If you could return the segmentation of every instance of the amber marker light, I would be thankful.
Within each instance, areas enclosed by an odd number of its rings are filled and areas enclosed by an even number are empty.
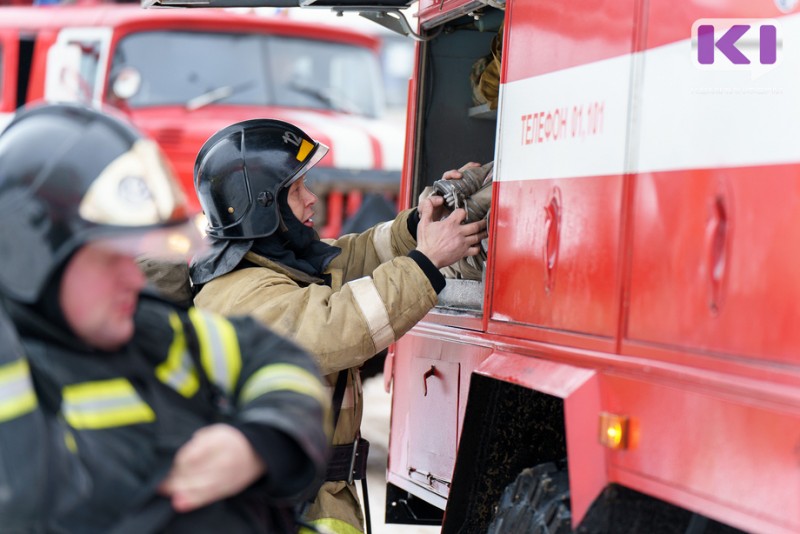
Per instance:
[[[628,448],[629,442],[629,418],[626,416],[618,415],[605,412],[601,412],[599,422],[599,440],[601,444],[613,450],[624,450]]]

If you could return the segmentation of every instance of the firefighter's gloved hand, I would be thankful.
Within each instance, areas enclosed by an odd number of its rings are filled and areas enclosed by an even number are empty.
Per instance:
[[[481,166],[465,166],[460,173],[463,177],[458,181],[451,181],[441,180],[433,184],[433,193],[443,196],[450,207],[456,207],[463,208],[467,213],[466,221],[486,220],[487,226],[491,203],[493,170],[493,161]],[[483,238],[480,244],[480,249],[477,254],[465,257],[440,270],[446,278],[452,278],[474,280],[482,279],[488,248],[488,238]]]
[[[463,173],[468,169],[481,167],[480,163],[474,162],[468,162],[460,167],[459,169],[452,169],[444,172],[440,180],[458,180],[462,179]],[[436,191],[433,186],[427,186],[421,193],[418,198],[418,206],[424,200],[432,195],[440,195],[440,192]],[[433,215],[434,220],[440,220],[449,214],[454,208],[445,204]]]
[[[472,280],[482,281],[488,250],[488,237],[481,240],[479,252],[473,256],[468,256],[463,258],[449,266],[440,269],[440,271],[445,278]]]
[[[480,168],[481,164],[477,162],[468,162],[457,169],[452,169],[444,172],[441,179],[444,180],[460,179],[463,177],[463,173],[469,169]]]
[[[442,179],[433,184],[434,193],[444,197],[448,207],[452,209],[462,208],[467,210],[467,222],[476,221],[485,218],[491,203],[491,185],[493,174],[493,161],[481,166],[474,163],[469,163],[457,171],[449,171],[444,174]],[[452,179],[457,174],[461,175],[460,179]]]
[[[438,268],[446,267],[466,256],[472,256],[480,253],[480,241],[486,237],[486,220],[470,223],[464,223],[466,212],[459,208],[445,218],[437,221],[433,217],[434,212],[444,204],[444,198],[436,196],[431,196],[423,201],[418,208],[420,219],[417,231],[417,250],[422,253]]]
[[[187,512],[237,494],[241,492],[264,474],[266,466],[241,431],[227,424],[213,424],[196,431],[191,439],[180,448],[174,458],[172,467],[167,477],[159,487],[159,492],[163,495],[170,497],[174,509],[179,512]]]

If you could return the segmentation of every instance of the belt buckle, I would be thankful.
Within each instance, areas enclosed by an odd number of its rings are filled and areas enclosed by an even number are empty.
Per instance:
[[[359,441],[358,437],[354,440],[353,447],[349,469],[347,483],[352,484],[354,480],[354,472],[355,460],[356,460]]]

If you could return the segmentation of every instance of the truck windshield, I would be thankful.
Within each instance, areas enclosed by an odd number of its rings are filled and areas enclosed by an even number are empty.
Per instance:
[[[378,57],[369,49],[330,41],[251,34],[175,31],[155,31],[132,34],[121,40],[115,50],[109,81],[113,85],[115,75],[126,68],[136,69],[141,76],[141,84],[137,92],[125,101],[130,108],[172,105],[182,105],[191,110],[213,104],[298,107],[327,109],[377,118],[382,112],[383,98]]]

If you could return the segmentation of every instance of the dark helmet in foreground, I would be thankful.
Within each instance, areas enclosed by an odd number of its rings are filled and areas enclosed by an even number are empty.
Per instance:
[[[196,241],[188,217],[186,202],[158,146],[121,119],[85,106],[66,104],[49,104],[20,110],[0,136],[0,290],[10,298],[24,302],[36,301],[52,273],[77,249],[88,242],[101,240],[132,254],[146,252],[185,254]]]
[[[199,200],[208,221],[207,234],[218,239],[252,239],[272,235],[278,227],[280,219],[278,197],[280,190],[289,186],[320,161],[328,151],[327,146],[311,138],[294,125],[274,119],[254,119],[230,125],[214,134],[201,148],[195,163],[194,181]]]

